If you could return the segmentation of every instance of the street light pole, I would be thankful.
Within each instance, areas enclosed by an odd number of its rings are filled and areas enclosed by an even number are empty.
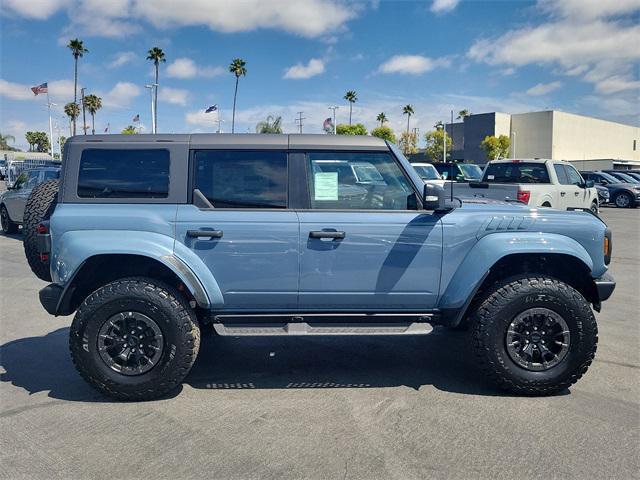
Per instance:
[[[329,109],[333,111],[333,133],[335,136],[336,132],[336,110],[340,108],[339,106],[330,106]]]
[[[152,133],[155,134],[156,132],[155,115],[154,94],[154,89],[156,89],[158,85],[159,84],[153,83],[155,84],[146,84],[144,88],[148,88],[150,92],[151,104],[151,113],[152,129]]]
[[[47,88],[47,102],[49,121],[50,144],[50,152],[52,159],[53,157],[53,132],[52,123],[51,110],[51,106],[55,106],[57,104],[52,103],[50,100],[48,90]]]

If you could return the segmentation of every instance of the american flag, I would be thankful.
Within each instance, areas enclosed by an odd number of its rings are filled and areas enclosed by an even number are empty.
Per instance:
[[[140,120],[140,116],[138,113],[137,115],[133,117],[133,122],[139,122]]]
[[[209,107],[205,110],[205,113],[210,113],[216,111],[218,107],[217,108],[217,104],[216,104]]]
[[[46,82],[37,86],[31,87],[32,92],[37,96],[39,94],[44,93],[48,93],[48,83]]]
[[[331,118],[330,117],[326,119],[325,119],[323,123],[323,127],[324,131],[329,133],[333,133],[333,123]]]
[[[104,130],[104,133],[108,133],[110,126],[110,124],[108,123]]]

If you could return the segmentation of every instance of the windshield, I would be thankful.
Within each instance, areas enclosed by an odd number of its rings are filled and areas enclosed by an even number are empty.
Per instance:
[[[459,168],[463,173],[466,179],[476,180],[480,180],[482,176],[482,169],[478,165],[470,164],[459,164]]]
[[[360,183],[378,183],[383,184],[385,183],[383,177],[375,167],[375,166],[369,163],[364,163],[360,164],[352,164],[353,170],[357,178]]]
[[[498,163],[491,163],[487,166],[484,177],[484,181],[490,183],[550,183],[548,172],[545,164],[541,163],[517,162],[500,162]]]
[[[423,180],[440,180],[441,178],[436,168],[432,165],[414,165],[414,168],[419,175]]]
[[[620,173],[616,172],[613,176],[614,176],[622,180],[627,183],[640,183],[640,182],[629,175],[628,175],[624,173]]]
[[[609,174],[604,172],[598,172],[597,175],[599,175],[607,181],[607,182],[612,183],[620,183],[620,180]]]

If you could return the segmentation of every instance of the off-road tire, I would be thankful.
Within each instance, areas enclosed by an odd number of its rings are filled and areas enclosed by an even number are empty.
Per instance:
[[[43,220],[47,220],[53,212],[57,203],[57,196],[59,188],[59,180],[49,180],[38,185],[33,189],[28,199],[25,207],[23,225],[23,233],[24,237],[23,244],[25,255],[32,271],[39,279],[50,282],[51,280],[50,265],[48,261],[42,261],[39,253],[37,249],[37,227]]]
[[[81,376],[92,386],[103,394],[116,399],[137,401],[154,399],[162,396],[178,386],[189,372],[197,356],[200,343],[200,331],[195,314],[184,298],[177,290],[153,279],[136,277],[114,281],[100,288],[87,297],[79,308],[72,323],[69,343],[72,360]],[[131,376],[116,372],[105,363],[98,352],[98,334],[102,325],[116,313],[134,311],[152,318],[160,328],[165,341],[161,355],[154,367],[146,373]]]
[[[3,233],[8,234],[18,233],[18,224],[12,221],[9,215],[5,205],[0,205],[0,220],[1,226]]]
[[[598,203],[594,201],[595,202],[592,202],[590,209],[592,213],[596,216],[599,216],[599,210]]]
[[[556,279],[543,276],[521,276],[507,279],[485,293],[471,319],[472,326],[471,337],[477,363],[480,369],[491,382],[503,390],[522,395],[541,396],[553,394],[564,390],[576,382],[585,374],[595,355],[598,338],[597,324],[589,304],[580,293],[570,286]],[[508,354],[506,344],[506,331],[515,316],[527,309],[540,307],[552,310],[563,318],[569,329],[570,343],[568,352],[561,362],[547,370],[541,371],[530,371],[518,365]]]

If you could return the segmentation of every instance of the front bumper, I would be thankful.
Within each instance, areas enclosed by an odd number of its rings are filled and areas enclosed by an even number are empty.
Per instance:
[[[46,311],[51,315],[58,315],[58,306],[65,290],[59,285],[53,283],[48,285],[39,291],[39,298],[40,302]]]
[[[607,272],[603,276],[598,278],[594,280],[599,301],[601,302],[606,300],[610,298],[615,288],[616,284],[615,280],[612,275]]]

